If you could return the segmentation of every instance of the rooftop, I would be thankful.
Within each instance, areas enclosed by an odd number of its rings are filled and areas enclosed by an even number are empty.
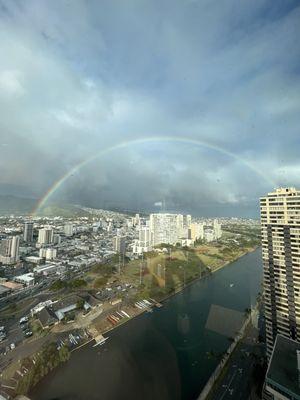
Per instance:
[[[297,399],[300,399],[300,384],[299,378],[300,374],[297,367],[297,355],[296,351],[300,349],[300,343],[281,335],[277,335],[274,347],[266,377],[266,382],[276,387]]]

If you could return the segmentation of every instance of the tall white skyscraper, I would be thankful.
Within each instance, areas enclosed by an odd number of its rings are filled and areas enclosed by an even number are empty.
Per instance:
[[[183,230],[183,216],[180,214],[158,213],[150,214],[150,220],[149,224],[150,230],[152,234],[152,245],[157,245],[162,243],[171,244],[176,244],[180,238],[182,234]]]
[[[113,239],[113,248],[117,253],[124,254],[126,249],[126,237],[124,236],[115,236]]]
[[[40,245],[51,244],[53,243],[53,239],[54,235],[53,229],[50,227],[46,227],[44,228],[39,230],[38,235],[38,242]]]
[[[23,237],[24,241],[28,243],[32,243],[33,241],[33,226],[34,226],[33,222],[25,222],[24,227],[24,233]]]
[[[204,238],[204,224],[202,223],[196,223],[196,222],[191,224],[191,239],[194,241],[199,239],[203,240]]]
[[[0,261],[3,263],[11,264],[17,262],[19,259],[19,244],[20,240],[19,236],[14,236],[9,238],[1,240],[0,249]]]
[[[72,236],[74,233],[74,229],[73,224],[66,224],[64,227],[64,232],[66,236]]]
[[[215,219],[213,223],[214,237],[215,240],[219,239],[220,237],[221,239],[222,233],[221,225],[217,219]]]
[[[275,191],[260,199],[262,243],[262,254],[264,273],[265,307],[267,353],[270,357],[277,334],[281,334],[292,339],[300,341],[300,192],[294,188],[280,188]]]

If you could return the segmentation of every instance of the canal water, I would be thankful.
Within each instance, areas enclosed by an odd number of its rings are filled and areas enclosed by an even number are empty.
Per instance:
[[[261,254],[260,249],[246,255],[203,280],[194,283],[179,294],[172,297],[160,309],[156,309],[151,313],[146,313],[132,320],[108,334],[109,338],[105,345],[94,347],[88,345],[74,352],[70,360],[48,375],[34,390],[29,397],[34,400],[113,400],[118,399],[131,400],[140,399],[144,400],[193,399],[197,397],[220,360],[220,356],[230,345],[228,334],[228,325],[236,313],[237,319],[247,308],[255,304],[257,295],[261,290],[262,275]]]

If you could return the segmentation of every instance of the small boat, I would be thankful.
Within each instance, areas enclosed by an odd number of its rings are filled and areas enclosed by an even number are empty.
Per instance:
[[[233,287],[235,285],[232,283],[231,282],[230,287]]]
[[[98,346],[99,345],[103,345],[108,339],[108,337],[104,338],[104,336],[100,341],[95,343],[93,346],[94,347]]]

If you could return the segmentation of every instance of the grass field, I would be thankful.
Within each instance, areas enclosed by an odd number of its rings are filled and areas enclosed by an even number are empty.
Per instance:
[[[259,234],[257,228],[251,229],[241,226],[232,226],[225,230],[221,239],[217,242],[205,243],[197,243],[193,248],[184,248],[176,246],[168,246],[166,251],[145,253],[143,259],[125,260],[125,263],[119,263],[119,255],[114,256],[108,263],[96,265],[83,277],[85,285],[84,289],[91,290],[99,290],[108,286],[128,283],[137,289],[136,298],[141,298],[152,297],[159,300],[169,294],[181,289],[183,285],[210,273],[255,248],[259,243]]]

